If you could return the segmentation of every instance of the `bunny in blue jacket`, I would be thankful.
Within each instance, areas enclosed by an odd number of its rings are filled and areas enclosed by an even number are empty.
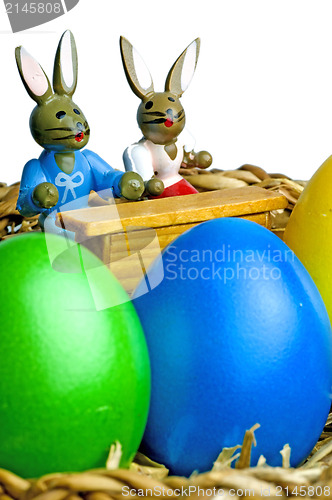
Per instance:
[[[146,189],[149,194],[163,191],[163,185],[156,178],[145,184],[138,173],[116,171],[94,152],[87,150],[81,151],[89,141],[90,128],[81,108],[74,103],[72,97],[77,87],[77,54],[75,41],[71,31],[66,31],[61,37],[55,57],[53,80],[53,91],[48,78],[39,63],[21,46],[16,49],[16,61],[22,81],[29,95],[37,104],[30,117],[30,129],[33,137],[44,150],[39,158],[31,160],[25,165],[22,176],[17,208],[22,215],[29,216],[41,214],[39,220],[43,228],[47,216],[51,214],[52,225],[47,224],[47,230],[62,233],[55,225],[56,213],[67,208],[80,208],[86,204],[90,191],[102,192],[104,197],[121,196],[130,200],[138,200]]]

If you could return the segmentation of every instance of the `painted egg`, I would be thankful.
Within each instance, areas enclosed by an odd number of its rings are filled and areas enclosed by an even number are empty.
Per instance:
[[[324,301],[331,320],[332,320],[332,289],[331,285],[332,275],[332,261],[331,257],[332,235],[332,155],[322,165],[307,184],[296,205],[290,219],[285,232],[284,240],[290,247],[301,261],[309,272],[320,292]]]
[[[150,368],[146,344],[139,320],[132,304],[121,286],[96,257],[83,247],[71,243],[67,252],[62,250],[68,245],[66,238],[34,233],[17,236],[0,244],[0,269],[1,281],[0,294],[1,316],[0,351],[0,467],[11,470],[26,477],[35,477],[49,472],[76,471],[105,466],[111,445],[118,441],[122,447],[121,467],[127,466],[135,454],[142,438],[147,417],[150,391]]]
[[[188,476],[195,470],[202,472],[210,469],[224,447],[231,447],[242,443],[245,431],[258,423],[261,427],[255,432],[257,444],[252,453],[252,464],[256,464],[261,454],[273,466],[281,465],[281,451],[286,443],[291,447],[291,463],[294,467],[306,458],[318,440],[327,418],[331,402],[332,368],[332,344],[330,322],[320,294],[306,270],[288,247],[271,232],[253,222],[235,218],[220,218],[201,224],[187,231],[168,246],[149,271],[149,282],[157,282],[163,267],[165,276],[160,284],[145,295],[142,283],[136,289],[134,302],[147,339],[152,371],[152,387],[149,417],[142,444],[142,452],[170,468],[171,473]]]

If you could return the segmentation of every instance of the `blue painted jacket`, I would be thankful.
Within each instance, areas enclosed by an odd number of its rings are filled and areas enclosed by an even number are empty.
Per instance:
[[[97,191],[109,190],[109,196],[113,195],[119,197],[121,194],[119,183],[124,173],[115,170],[99,156],[90,150],[78,151],[75,152],[75,165],[73,171],[69,174],[64,173],[58,166],[54,157],[55,151],[44,150],[38,159],[32,159],[25,165],[22,176],[20,190],[17,204],[17,208],[22,215],[29,217],[33,216],[39,213],[43,215],[43,219],[50,213],[55,216],[66,204],[75,201],[77,203],[74,208],[81,208],[87,204],[87,197],[91,190]],[[56,206],[49,209],[44,209],[39,207],[33,202],[32,195],[33,191],[37,185],[44,182],[48,182],[53,184],[57,187],[59,194],[59,200]],[[107,195],[107,191],[104,191],[104,195]]]

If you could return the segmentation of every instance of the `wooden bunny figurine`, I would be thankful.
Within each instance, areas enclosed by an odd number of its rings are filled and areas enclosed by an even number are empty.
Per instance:
[[[154,175],[163,181],[165,188],[164,192],[158,197],[165,197],[197,193],[196,189],[178,174],[181,165],[196,166],[206,168],[212,164],[212,156],[204,150],[198,153],[191,151],[187,152],[179,136],[185,125],[185,113],[179,98],[187,88],[195,71],[199,53],[200,42],[198,38],[189,45],[174,63],[167,77],[164,92],[155,92],[152,78],[145,64],[135,49],[126,38],[120,37],[120,48],[124,70],[129,84],[132,90],[142,101],[138,108],[137,117],[138,124],[143,134],[143,138],[138,142],[128,147],[125,151],[123,157],[126,171],[138,172],[145,181],[149,179]]]
[[[61,234],[62,230],[55,226],[56,211],[66,210],[65,205],[75,200],[77,208],[86,204],[90,190],[103,191],[104,196],[121,196],[131,200],[139,200],[145,189],[143,180],[137,173],[116,171],[94,152],[87,150],[81,151],[88,143],[90,132],[88,123],[80,107],[73,102],[72,97],[77,87],[77,54],[75,41],[71,31],[65,31],[60,40],[55,59],[53,81],[53,90],[45,73],[39,64],[21,46],[16,49],[16,61],[22,81],[29,95],[37,104],[30,117],[30,129],[33,137],[44,150],[39,158],[30,160],[24,167],[17,207],[22,215],[31,216],[40,213],[40,222],[43,228],[46,217],[50,214],[54,219],[54,225],[47,224],[47,230]]]

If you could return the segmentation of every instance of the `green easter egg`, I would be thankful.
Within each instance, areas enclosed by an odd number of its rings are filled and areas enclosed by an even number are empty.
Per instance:
[[[0,297],[1,318],[0,329],[0,468],[5,468],[25,477],[34,477],[53,472],[78,471],[105,466],[111,445],[117,441],[122,445],[121,467],[128,466],[139,446],[146,423],[150,393],[150,367],[147,349],[141,325],[132,304],[122,287],[97,257],[83,247],[71,242],[67,250],[65,238],[37,233],[31,233],[14,237],[0,244],[0,274],[1,278]]]

